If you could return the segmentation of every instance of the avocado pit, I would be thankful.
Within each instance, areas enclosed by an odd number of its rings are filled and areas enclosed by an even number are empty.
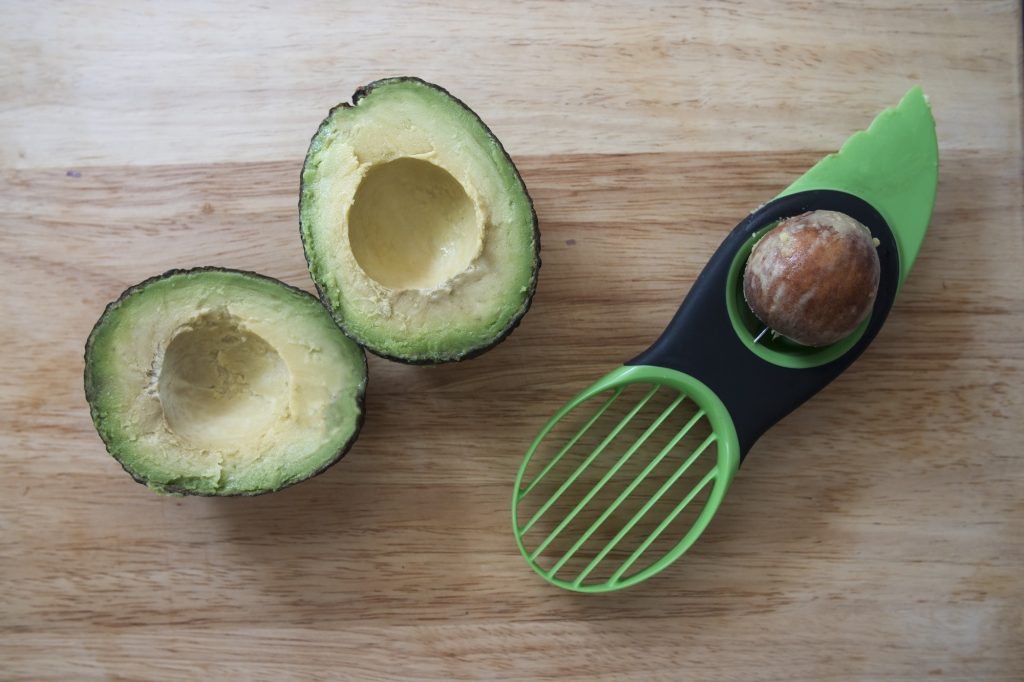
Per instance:
[[[880,276],[880,265],[875,243],[868,228],[850,216],[835,211],[819,210],[809,212],[784,220],[762,237],[754,247],[746,264],[743,282],[743,296],[754,314],[773,331],[803,346],[821,347],[836,343],[852,333],[870,313],[877,294]]]
[[[438,288],[468,268],[481,251],[484,226],[476,205],[462,185],[444,168],[419,158],[404,157],[371,166],[357,188],[348,216],[348,237],[354,258],[366,275],[384,287],[395,290]]]

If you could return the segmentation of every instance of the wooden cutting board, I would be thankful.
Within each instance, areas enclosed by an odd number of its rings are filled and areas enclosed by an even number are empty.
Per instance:
[[[364,3],[6,3],[0,17],[0,283],[3,305],[0,368],[0,679],[124,679],[916,680],[1017,681],[1024,673],[1024,242],[1021,128],[1021,8],[1017,2],[877,2],[829,3]],[[432,370],[371,359],[366,429],[347,458],[321,478],[257,500],[159,497],[131,481],[106,454],[89,421],[81,386],[83,342],[104,305],[132,283],[170,268],[212,264],[255,270],[310,290],[297,232],[297,179],[308,140],[328,108],[374,77],[412,73],[446,86],[487,120],[518,163],[541,218],[544,263],[533,309],[509,340],[478,360]],[[561,592],[538,579],[518,556],[509,528],[510,489],[523,449],[549,414],[577,390],[644,347],[659,332],[727,230],[916,83],[930,94],[938,124],[942,166],[937,207],[922,253],[881,335],[852,369],[758,442],[709,532],[681,562],[635,589],[601,598]]]

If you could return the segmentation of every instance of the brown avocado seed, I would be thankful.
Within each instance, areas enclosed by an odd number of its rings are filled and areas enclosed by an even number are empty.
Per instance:
[[[802,345],[818,347],[835,343],[853,332],[869,313],[876,297],[879,282],[880,266],[875,243],[868,228],[848,215],[832,211],[812,211],[782,221],[755,244],[746,265],[743,282],[744,297],[754,314],[772,330]]]

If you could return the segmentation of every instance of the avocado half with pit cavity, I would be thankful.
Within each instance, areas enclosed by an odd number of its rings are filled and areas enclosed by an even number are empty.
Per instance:
[[[85,355],[85,390],[94,423],[109,452],[134,479],[160,492],[200,495],[255,495],[275,491],[318,474],[339,460],[355,439],[362,422],[367,371],[364,351],[342,333],[315,296],[255,273],[213,268],[171,271],[131,287],[107,307],[88,338]]]
[[[517,325],[530,306],[540,265],[537,221],[532,202],[517,169],[497,138],[467,106],[438,86],[408,77],[379,80],[356,91],[352,102],[334,107],[313,136],[301,175],[300,226],[309,271],[325,304],[345,332],[373,353],[399,361],[427,364],[461,360],[480,354],[503,340]]]

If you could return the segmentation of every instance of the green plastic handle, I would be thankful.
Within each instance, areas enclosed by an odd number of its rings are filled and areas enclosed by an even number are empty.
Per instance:
[[[780,197],[806,190],[831,189],[853,194],[870,203],[887,221],[896,238],[900,256],[899,287],[903,285],[923,241],[933,209],[936,194],[939,162],[935,123],[928,101],[919,86],[908,91],[897,106],[885,110],[876,117],[869,128],[850,137],[838,152],[825,157],[781,193]]]

